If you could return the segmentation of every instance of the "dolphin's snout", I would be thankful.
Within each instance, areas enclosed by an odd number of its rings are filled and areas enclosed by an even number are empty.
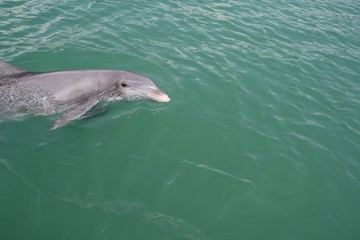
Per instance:
[[[154,94],[152,93],[148,93],[148,96],[151,100],[159,102],[169,102],[170,100],[169,96],[166,94],[161,92],[159,93]]]
[[[159,102],[169,102],[170,100],[170,99],[167,94],[162,94],[159,98]]]

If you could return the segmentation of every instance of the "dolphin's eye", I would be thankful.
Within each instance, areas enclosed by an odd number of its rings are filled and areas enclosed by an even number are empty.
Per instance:
[[[129,86],[125,83],[121,83],[121,86],[125,88],[126,87],[127,87]]]

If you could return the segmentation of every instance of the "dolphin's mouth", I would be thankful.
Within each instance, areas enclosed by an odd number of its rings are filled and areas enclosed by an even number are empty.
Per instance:
[[[169,96],[166,94],[161,92],[159,93],[155,93],[157,94],[151,93],[147,93],[148,98],[154,101],[159,102],[169,102],[170,100]]]

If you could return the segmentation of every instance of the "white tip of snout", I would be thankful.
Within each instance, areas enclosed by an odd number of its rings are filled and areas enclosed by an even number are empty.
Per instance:
[[[159,94],[148,94],[148,97],[154,101],[159,102],[169,102],[170,100],[170,98],[168,97],[169,96],[163,93]]]
[[[158,98],[158,102],[169,102],[170,101],[170,97],[169,99],[168,95],[164,94],[162,95]]]
[[[161,102],[169,102],[170,100],[169,96],[165,94],[165,95],[161,97]]]

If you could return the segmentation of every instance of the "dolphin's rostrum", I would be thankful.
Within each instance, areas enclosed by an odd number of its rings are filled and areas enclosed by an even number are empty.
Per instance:
[[[138,74],[125,71],[113,70],[93,70],[61,71],[37,73],[32,73],[10,65],[5,62],[0,60],[0,119],[12,118],[19,115],[32,114],[46,115],[58,112],[63,112],[60,117],[50,129],[54,129],[63,126],[69,122],[82,116],[94,106],[98,103],[104,101],[125,100],[148,99],[160,102],[167,102],[171,100],[165,93],[161,92],[158,88],[151,80],[144,76]]]

